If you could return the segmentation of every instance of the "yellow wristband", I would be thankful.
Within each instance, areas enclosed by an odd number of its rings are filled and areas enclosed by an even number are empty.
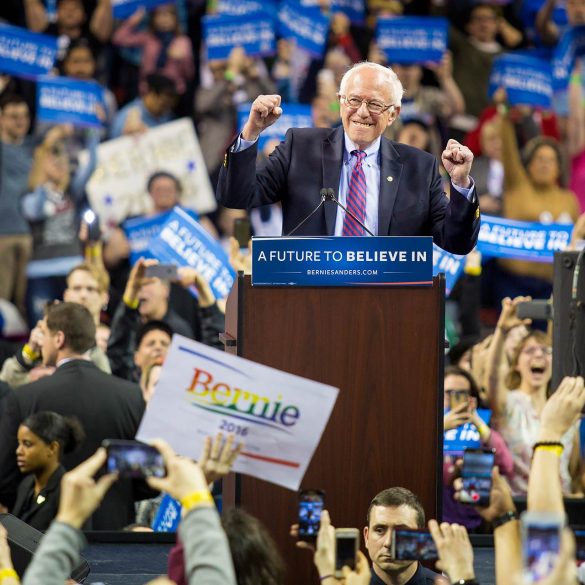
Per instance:
[[[40,358],[40,353],[33,350],[31,348],[28,344],[25,344],[22,349],[22,352],[25,358],[31,362],[33,362]]]
[[[187,511],[201,506],[214,505],[214,501],[213,498],[208,490],[199,490],[191,493],[182,498],[181,498],[180,502],[183,510]]]
[[[123,301],[126,306],[131,309],[137,309],[139,305],[139,299],[129,299],[125,296],[124,295],[123,300]]]
[[[20,583],[20,581],[19,577],[17,573],[14,569],[10,568],[6,568],[4,569],[0,569],[0,585],[5,579],[12,578],[16,579],[16,581]]]
[[[482,269],[481,265],[479,266],[474,266],[464,267],[464,272],[469,275],[473,276],[477,276],[481,275],[482,271]]]
[[[97,258],[101,257],[101,246],[99,245],[88,245],[86,248],[86,256],[88,256],[91,258]]]
[[[563,446],[557,445],[537,445],[533,448],[535,452],[541,450],[552,452],[556,454],[560,457],[562,454],[564,449]]]

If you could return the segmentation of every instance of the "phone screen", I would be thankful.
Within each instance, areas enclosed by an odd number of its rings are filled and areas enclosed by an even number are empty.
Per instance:
[[[465,449],[464,456],[462,474],[463,487],[460,493],[460,501],[463,503],[477,505],[481,506],[489,504],[490,493],[492,485],[492,469],[494,465],[495,453],[491,450],[481,450]]]
[[[529,583],[535,583],[548,576],[551,572],[557,559],[560,550],[561,534],[561,522],[553,520],[547,521],[545,520],[533,521],[529,519],[523,520],[523,532],[524,534],[523,545],[525,572],[527,579]]]
[[[120,477],[131,478],[143,478],[152,476],[157,477],[164,477],[166,474],[163,458],[159,451],[149,445],[138,442],[129,442],[106,442],[107,456],[106,468],[108,473],[118,472]]]
[[[304,490],[299,493],[299,508],[298,512],[299,534],[299,538],[304,539],[316,539],[320,526],[320,521],[321,513],[324,507],[324,492],[317,490]]]
[[[438,559],[438,554],[435,544],[429,531],[421,530],[395,529],[393,533],[393,555],[395,560],[414,560],[429,561]]]
[[[336,571],[340,571],[344,566],[348,566],[351,570],[355,569],[357,544],[357,535],[352,537],[351,535],[336,536],[336,565],[335,567]]]

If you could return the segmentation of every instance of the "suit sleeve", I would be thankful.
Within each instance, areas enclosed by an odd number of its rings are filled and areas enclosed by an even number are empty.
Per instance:
[[[433,176],[431,186],[431,215],[433,240],[436,245],[453,254],[464,255],[470,252],[477,243],[480,223],[480,216],[477,193],[474,186],[469,199],[452,186],[450,196],[447,197],[443,190],[436,159],[433,165]]]
[[[22,417],[17,397],[15,392],[11,390],[0,403],[0,503],[10,508],[14,505],[18,486],[21,479],[21,475],[16,464],[17,433]]]
[[[256,160],[258,152],[257,143],[246,149],[239,152],[231,152],[232,144],[228,148],[220,173],[216,195],[220,203],[226,207],[240,209],[248,209],[281,201],[286,198],[288,177],[288,170],[290,163],[294,132],[288,129],[284,142],[279,145],[267,159],[256,167]]]

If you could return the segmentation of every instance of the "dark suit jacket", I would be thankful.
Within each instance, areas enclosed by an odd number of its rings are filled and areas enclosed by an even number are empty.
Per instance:
[[[43,378],[36,382],[21,386],[4,400],[5,404],[0,421],[0,501],[4,503],[9,502],[19,478],[15,454],[17,444],[16,437],[18,426],[28,415],[41,411],[54,411],[62,415],[78,417],[84,428],[87,437],[76,452],[64,456],[63,465],[68,470],[74,467],[94,453],[104,439],[134,439],[144,411],[145,405],[139,386],[100,371],[92,362],[81,360],[72,360],[60,366],[53,375]],[[121,528],[134,520],[133,504],[134,498],[132,484],[127,481],[118,481],[110,490],[100,507],[93,516],[89,528],[96,530],[112,530]]]
[[[60,495],[60,483],[62,478],[66,471],[61,465],[49,479],[44,489],[40,491],[36,498],[32,495],[34,488],[34,475],[31,474],[24,478],[18,488],[17,497],[12,514],[36,529],[42,532],[46,532],[58,511]]]
[[[321,188],[332,188],[337,193],[341,176],[344,145],[344,132],[342,127],[335,129],[291,129],[287,132],[285,140],[255,173],[256,145],[237,153],[228,152],[220,173],[217,191],[218,198],[225,207],[244,209],[281,201],[283,208],[283,233],[287,234],[318,206]],[[467,254],[476,243],[479,229],[479,213],[476,196],[473,204],[453,188],[450,202],[443,191],[436,158],[418,149],[382,138],[380,149],[380,186],[378,224],[379,235],[403,236],[426,235],[432,236],[436,244],[448,251],[459,254]],[[337,210],[335,203],[329,201],[297,231],[295,235],[333,235]]]

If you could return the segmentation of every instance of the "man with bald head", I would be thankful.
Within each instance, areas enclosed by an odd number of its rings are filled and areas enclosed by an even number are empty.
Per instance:
[[[409,236],[430,235],[441,248],[456,254],[466,254],[475,246],[479,228],[479,211],[476,194],[470,174],[473,157],[471,151],[454,140],[449,141],[442,155],[442,163],[451,178],[450,198],[444,193],[437,160],[433,156],[418,149],[385,139],[381,133],[399,117],[403,88],[392,69],[365,61],[353,66],[342,78],[338,96],[343,127],[334,129],[314,128],[289,129],[284,140],[267,160],[256,166],[257,140],[261,133],[279,119],[282,113],[280,95],[261,95],[253,102],[248,119],[241,133],[225,155],[217,190],[220,201],[226,207],[246,209],[281,201],[283,209],[283,234],[287,234],[301,223],[319,205],[321,188],[332,189],[340,202],[351,211],[374,235]],[[294,231],[296,235],[365,235],[363,228],[331,200]]]

